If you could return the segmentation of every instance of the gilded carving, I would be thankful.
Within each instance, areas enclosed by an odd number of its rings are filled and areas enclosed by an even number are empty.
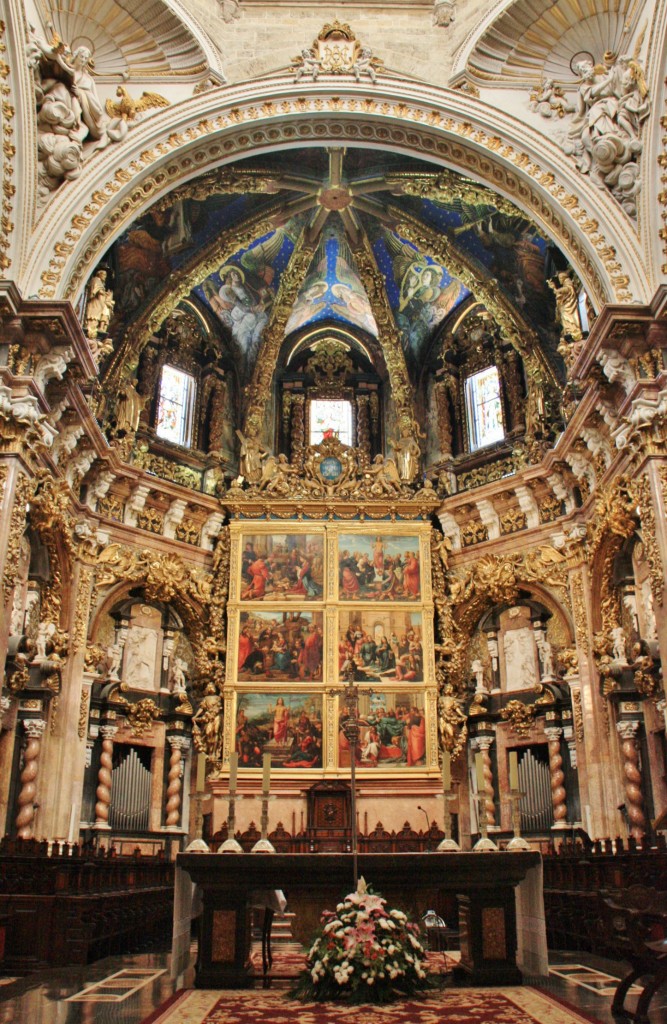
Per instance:
[[[147,443],[141,443],[135,446],[131,446],[131,460],[133,464],[162,479],[174,482],[197,491],[201,491],[202,479],[202,471],[150,452]]]
[[[479,521],[473,520],[465,523],[461,530],[461,542],[464,547],[471,546],[488,540],[488,530],[486,525]]]
[[[76,653],[85,647],[88,627],[90,592],[94,576],[94,569],[89,566],[85,566],[80,570],[74,616],[74,624],[72,640],[72,653]]]
[[[150,698],[144,698],[135,703],[130,702],[125,698],[118,695],[113,697],[114,702],[126,708],[124,713],[133,735],[141,738],[150,731],[155,721],[160,718],[160,710],[156,703]]]
[[[510,508],[500,516],[500,531],[502,535],[510,534],[526,529],[527,521],[526,513],[517,508]]]
[[[575,735],[579,743],[583,744],[584,740],[584,727],[581,691],[577,688],[572,688],[571,693],[573,711]]]
[[[13,180],[14,172],[14,159],[16,155],[16,147],[14,143],[14,131],[15,107],[10,103],[11,89],[8,82],[10,75],[10,66],[3,58],[6,51],[5,35],[6,31],[5,22],[0,20],[0,97],[1,101],[0,114],[2,129],[3,168],[2,175],[2,188],[0,224],[0,270],[5,277],[12,263],[9,253],[14,225],[11,219],[13,214],[13,201],[17,190]]]
[[[195,546],[200,545],[201,531],[201,527],[193,520],[185,516],[182,521],[177,525],[175,533],[176,539]]]
[[[664,571],[656,537],[656,523],[649,479],[644,474],[634,481],[633,494],[640,509],[641,531],[646,560],[649,567],[649,574],[652,593],[658,604],[663,605],[664,587]],[[666,467],[660,467],[664,474]]]
[[[534,705],[527,705],[517,700],[510,700],[500,712],[501,718],[509,723],[510,729],[513,732],[520,738],[525,738],[529,736],[534,724],[536,710]]]
[[[160,535],[163,533],[164,525],[164,516],[162,512],[154,507],[150,506],[146,506],[138,514],[136,523],[137,527],[146,531]]]
[[[3,582],[4,601],[6,605],[11,598],[17,578],[19,563],[19,555],[21,540],[26,527],[26,517],[27,505],[32,489],[31,482],[27,476],[22,475],[18,478],[15,489],[14,501],[10,517]]]
[[[79,711],[79,715],[77,729],[77,734],[80,740],[86,736],[88,720],[89,698],[89,691],[86,687],[82,688]]]

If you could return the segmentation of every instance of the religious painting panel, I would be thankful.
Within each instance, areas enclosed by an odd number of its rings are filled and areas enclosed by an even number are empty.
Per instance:
[[[339,597],[341,601],[363,600],[376,601],[417,601],[422,597],[420,544],[419,537],[415,535],[355,533],[339,534],[338,544]]]
[[[265,692],[239,692],[237,696],[235,734],[235,747],[239,756],[239,768],[262,768],[264,753],[270,753],[272,768],[287,769],[318,769],[322,768],[323,702],[322,693]]]
[[[346,679],[352,664],[357,682],[412,683],[422,683],[424,679],[424,653],[422,612],[382,605],[375,607],[341,611],[339,621],[338,652],[338,666],[339,678]]]
[[[360,733],[356,753],[356,764],[357,768],[380,769],[399,769],[422,767],[426,764],[427,737],[424,692],[383,691],[359,695],[359,708]],[[350,744],[345,734],[346,711],[343,707],[339,713],[338,728],[338,768],[350,768],[351,754]]]
[[[239,600],[244,601],[278,600],[290,602],[321,601],[323,592],[324,568],[324,537],[322,533],[261,533],[243,534],[241,541]]]
[[[239,625],[237,647],[237,678],[239,682],[262,681],[323,682],[323,613],[298,610],[266,610],[254,609],[239,612]]]

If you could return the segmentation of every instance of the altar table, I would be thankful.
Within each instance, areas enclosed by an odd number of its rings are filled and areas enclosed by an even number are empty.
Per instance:
[[[424,912],[439,893],[455,894],[458,898],[461,960],[455,979],[461,983],[475,985],[508,985],[522,983],[522,974],[517,962],[517,922],[515,890],[530,878],[530,899],[537,909],[531,917],[534,943],[537,920],[538,943],[546,948],[541,907],[541,857],[534,852],[456,853],[435,853],[361,854],[358,858],[358,873],[394,906]],[[241,988],[254,983],[249,958],[251,939],[251,907],[254,890],[284,889],[289,905],[303,897],[316,901],[319,910],[332,909],[353,887],[352,854],[240,854],[180,853],[176,862],[200,888],[202,897],[195,985],[201,988]]]

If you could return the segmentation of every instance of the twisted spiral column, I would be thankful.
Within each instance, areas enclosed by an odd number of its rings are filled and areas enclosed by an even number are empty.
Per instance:
[[[166,828],[175,830],[179,828],[181,807],[182,775],[183,758],[190,745],[189,737],[179,736],[169,736],[168,741],[171,748],[168,776],[166,811]]]
[[[111,798],[113,755],[113,738],[117,730],[117,726],[101,726],[100,731],[102,738],[102,748],[98,773],[98,783],[96,791],[95,819],[94,828],[99,829],[106,829],[110,828],[108,821]]]
[[[494,827],[496,823],[495,816],[495,808],[493,774],[492,764],[490,754],[490,748],[495,738],[491,736],[478,736],[473,738],[472,743],[473,749],[482,753],[484,784],[485,804],[484,802],[487,827]]]
[[[18,799],[19,809],[16,820],[17,836],[22,839],[33,839],[33,824],[35,813],[36,781],[38,773],[38,760],[41,747],[41,738],[46,726],[46,721],[39,719],[26,719],[23,723],[27,737],[27,741],[24,753],[24,763],[20,778],[21,788]]]
[[[553,828],[567,828],[567,815],[566,792],[564,785],[563,759],[561,753],[561,737],[564,730],[560,727],[547,727],[544,731],[548,741],[549,762],[554,824]]]
[[[617,723],[617,729],[622,741],[621,747],[624,759],[623,769],[625,778],[625,794],[630,834],[636,839],[641,839],[645,832],[646,821],[643,805],[643,797],[641,789],[641,773],[639,769],[639,754],[636,742],[636,735],[639,725],[639,721],[623,721]]]

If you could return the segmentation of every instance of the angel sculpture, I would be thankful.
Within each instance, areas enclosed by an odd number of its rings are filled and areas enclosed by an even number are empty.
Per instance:
[[[116,90],[116,95],[119,99],[119,103],[107,98],[105,106],[107,114],[112,118],[119,118],[125,121],[133,121],[145,111],[151,108],[163,108],[169,106],[169,101],[159,94],[144,91],[140,99],[136,100],[131,97],[124,86],[119,85]]]

